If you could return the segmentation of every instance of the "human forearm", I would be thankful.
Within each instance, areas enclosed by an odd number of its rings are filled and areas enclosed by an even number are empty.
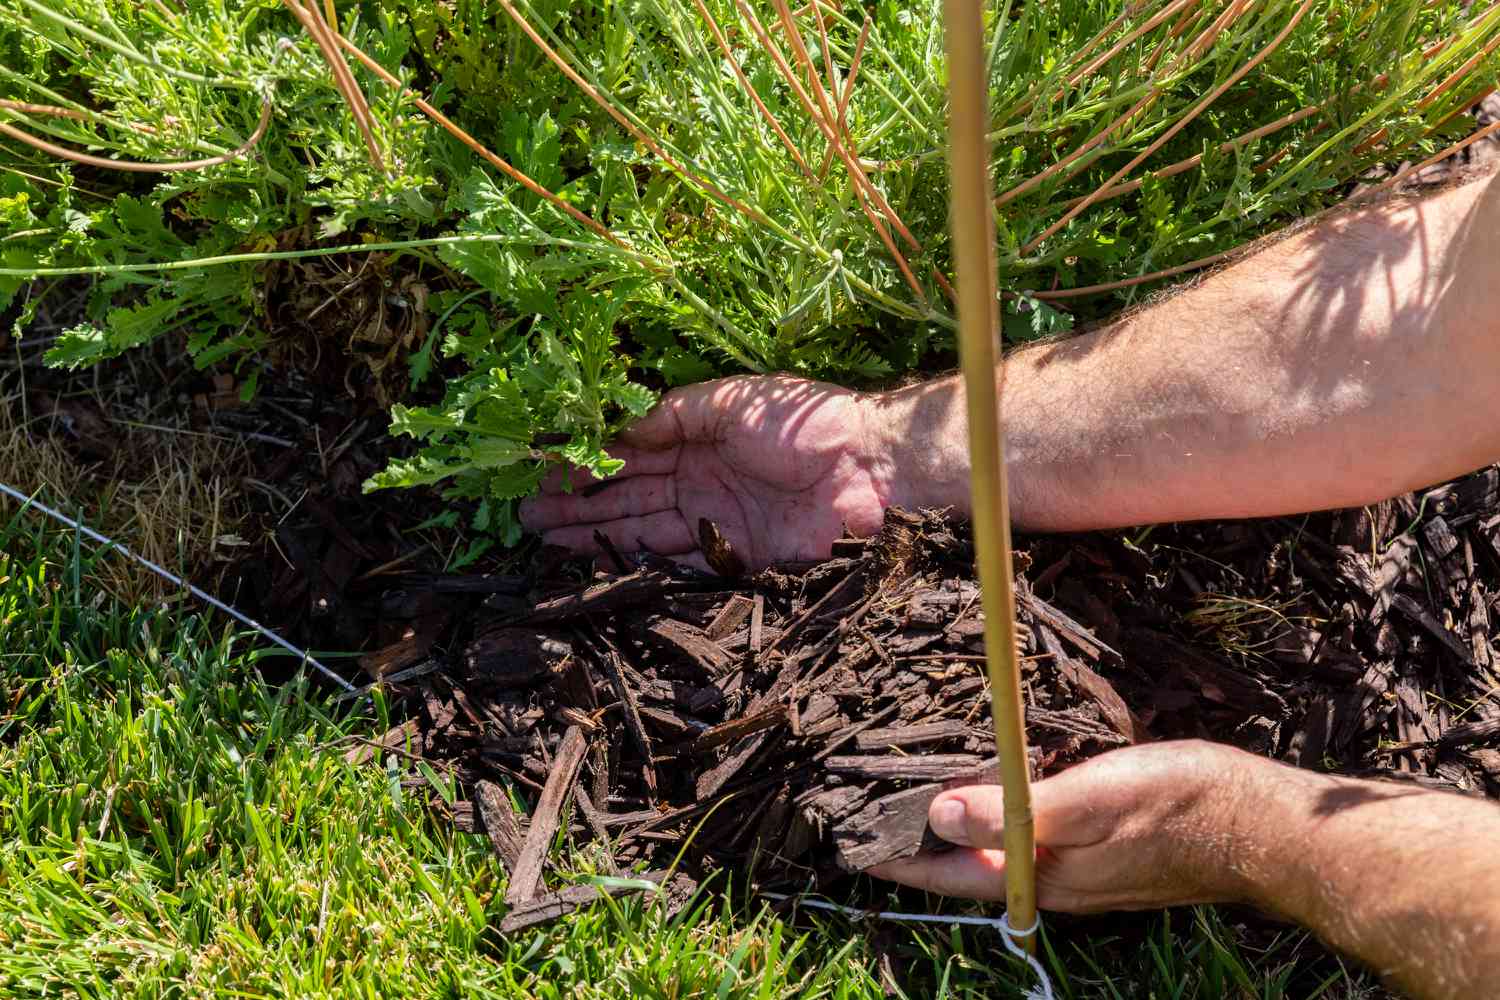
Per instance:
[[[1421,1000],[1487,996],[1500,980],[1500,868],[1494,864],[1494,846],[1500,843],[1500,806],[1447,793],[1308,773],[1258,760],[1236,769],[1240,779],[1228,791],[1224,870],[1230,873],[1230,898],[1239,897],[1308,927],[1328,944],[1357,958]]]
[[[1487,178],[1419,202],[1394,203],[1350,213],[1285,240],[1165,302],[1101,330],[1065,342],[1012,353],[1000,377],[1016,523],[1032,530],[1069,530],[1199,518],[1269,515],[1369,502],[1461,473],[1500,456],[1500,181]],[[889,503],[968,506],[963,408],[957,381],[943,380],[870,400],[871,423],[890,457],[884,476]]]

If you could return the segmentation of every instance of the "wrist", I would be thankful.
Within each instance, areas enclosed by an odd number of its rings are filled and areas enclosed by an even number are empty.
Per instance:
[[[860,397],[865,433],[865,456],[883,505],[909,509],[954,507],[966,515],[970,506],[968,442],[959,384],[950,378],[899,390],[867,394]]]

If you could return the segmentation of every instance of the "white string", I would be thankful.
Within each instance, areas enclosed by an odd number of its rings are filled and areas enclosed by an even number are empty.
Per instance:
[[[998,918],[907,913],[888,911],[875,911],[840,905],[799,895],[794,897],[779,893],[761,892],[761,897],[775,901],[791,901],[796,905],[836,912],[855,921],[873,919],[897,922],[926,923],[990,927],[998,932],[1007,951],[1028,965],[1038,980],[1038,986],[1025,991],[1024,1000],[1055,1000],[1054,989],[1049,976],[1039,960],[1020,946],[1019,941],[1035,934],[1040,926],[1040,916],[1026,929],[1018,930],[1010,925],[1007,913]]]
[[[95,541],[116,550],[175,585],[184,588],[195,596],[252,629],[322,673],[346,691],[355,692],[356,687],[322,664],[308,652],[292,644],[274,632],[197,587],[116,541],[105,536],[74,519],[1,482],[0,491],[19,501],[25,507],[33,507]]]

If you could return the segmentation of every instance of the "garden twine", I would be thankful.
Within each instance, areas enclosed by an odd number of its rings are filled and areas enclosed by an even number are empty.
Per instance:
[[[21,503],[23,508],[32,507],[64,524],[94,541],[118,551],[132,560],[252,629],[323,674],[347,692],[358,693],[354,686],[315,658],[307,651],[296,646],[269,629],[206,592],[125,546],[0,481],[0,491]]]
[[[761,897],[775,901],[791,901],[796,905],[836,912],[857,921],[870,918],[895,922],[952,924],[989,927],[997,931],[1006,950],[1013,956],[1025,962],[1036,977],[1038,985],[1024,992],[1024,1000],[1055,1000],[1054,988],[1049,976],[1039,960],[1020,946],[1018,942],[1034,935],[1040,927],[1040,916],[1026,929],[1016,929],[1009,924],[1008,913],[995,918],[864,910],[800,896],[790,896],[778,893],[762,892]]]

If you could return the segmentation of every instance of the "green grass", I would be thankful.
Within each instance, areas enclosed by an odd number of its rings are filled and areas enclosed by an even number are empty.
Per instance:
[[[79,550],[73,535],[45,530],[30,513],[0,521],[0,997],[691,997],[882,997],[880,955],[890,952],[905,995],[973,998],[1011,996],[1021,973],[986,933],[857,924],[817,913],[787,921],[721,879],[711,879],[689,906],[669,918],[654,899],[610,901],[547,929],[507,939],[496,933],[505,879],[482,837],[459,833],[428,813],[418,773],[397,757],[383,767],[345,763],[350,736],[380,733],[388,722],[378,701],[369,711],[341,710],[301,679],[273,687],[262,680],[251,648],[183,604],[148,611],[120,606],[89,583],[98,556]],[[1379,995],[1297,933],[1288,932],[1267,949],[1245,944],[1231,919],[1209,909],[1053,928],[1046,945],[1064,998],[1353,998]],[[579,852],[571,879],[587,878],[588,855]],[[906,897],[899,906],[964,906]]]

